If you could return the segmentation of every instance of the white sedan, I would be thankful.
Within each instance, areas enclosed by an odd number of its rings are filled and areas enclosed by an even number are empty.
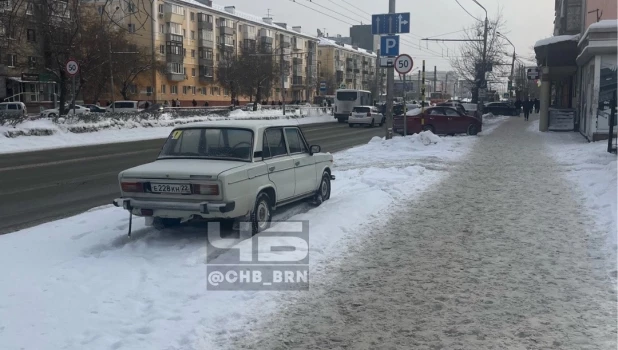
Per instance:
[[[118,175],[121,197],[114,200],[114,204],[146,219],[146,224],[161,228],[175,225],[192,220],[235,219],[237,223],[250,221],[253,234],[261,232],[270,226],[273,211],[279,206],[302,200],[309,199],[318,204],[330,198],[333,158],[331,154],[320,153],[320,145],[308,146],[300,127],[277,124],[260,124],[253,121],[244,123],[209,123],[189,124],[175,128],[166,141],[156,161],[123,171]]]
[[[90,111],[90,109],[83,106],[77,105],[75,105],[75,109],[71,108],[66,114],[67,115],[79,115],[83,114],[91,112]],[[56,107],[55,109],[51,109],[43,110],[40,115],[41,117],[46,118],[52,118],[56,117],[60,115],[59,111]],[[66,109],[70,108],[67,105]]]

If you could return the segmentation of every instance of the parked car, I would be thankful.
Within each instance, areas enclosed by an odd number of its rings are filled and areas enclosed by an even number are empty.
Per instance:
[[[101,107],[93,104],[87,104],[82,106],[85,107],[89,109],[91,113],[104,113],[106,112],[106,108]]]
[[[27,117],[27,110],[26,105],[22,102],[4,102],[0,104],[0,118],[5,117]]]
[[[129,210],[134,215],[145,217],[147,225],[153,225],[158,228],[171,226],[194,219],[218,220],[229,219],[252,222],[253,234],[269,228],[273,212],[279,206],[310,198],[318,204],[330,198],[333,158],[331,154],[321,152],[320,145],[309,146],[300,128],[286,125],[247,122],[243,123],[197,123],[176,127],[170,134],[157,159],[153,162],[122,171],[118,177],[122,196],[112,202],[117,206]]]
[[[253,111],[254,105],[254,103],[249,103],[245,106],[244,110],[249,111]],[[257,107],[257,109],[258,111],[262,109],[261,103],[260,105],[258,102]]]
[[[485,105],[483,109],[484,113],[491,113],[495,115],[516,116],[520,116],[520,111],[514,106],[508,103],[502,102],[492,102]]]
[[[91,112],[90,111],[90,109],[83,106],[77,105],[76,104],[74,108],[68,105],[65,108],[66,114],[64,115],[80,115]],[[59,109],[55,108],[54,109],[50,109],[44,110],[41,112],[40,117],[47,118],[52,118],[56,117],[60,115]]]
[[[140,112],[141,110],[139,107],[139,102],[137,101],[116,101],[107,107],[107,112]]]
[[[450,107],[430,107],[423,113],[419,110],[409,111],[406,117],[407,123],[407,131],[409,134],[418,133],[425,130],[429,130],[436,134],[451,134],[466,133],[469,135],[475,135],[482,130],[482,123],[478,118],[461,113],[457,109]],[[393,118],[393,131],[399,133],[403,133],[403,116],[398,116]]]
[[[451,107],[457,109],[460,113],[465,114],[467,114],[465,109],[463,105],[461,103],[455,102],[443,102],[436,105],[438,106],[447,107]]]
[[[164,111],[164,107],[162,104],[156,103],[154,104],[153,104],[144,109],[140,110],[141,113],[160,113]]]
[[[351,128],[355,125],[367,125],[371,127],[377,125],[382,126],[385,121],[384,115],[380,113],[377,107],[371,106],[357,106],[352,108],[353,109],[348,119],[348,124]]]
[[[463,106],[465,110],[467,115],[476,116],[474,117],[481,118],[481,115],[479,111],[478,110],[478,106],[477,104],[469,103],[462,103],[462,107]]]

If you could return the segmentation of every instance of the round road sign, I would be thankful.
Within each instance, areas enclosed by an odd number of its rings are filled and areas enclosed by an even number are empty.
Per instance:
[[[72,59],[71,59],[69,60],[68,60],[65,66],[66,71],[69,75],[73,76],[77,74],[79,70],[79,65],[76,60]]]
[[[406,54],[403,54],[396,57],[394,64],[395,66],[395,70],[400,74],[404,74],[404,75],[408,73],[412,70],[413,66],[413,62],[412,57]]]

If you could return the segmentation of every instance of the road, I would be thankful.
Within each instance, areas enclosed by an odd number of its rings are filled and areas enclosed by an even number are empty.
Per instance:
[[[109,204],[118,194],[117,174],[122,170],[154,160],[163,144],[164,139],[58,149],[12,154],[0,154],[0,234],[8,233],[48,221],[73,215],[98,206]],[[374,136],[384,136],[384,128],[358,128],[350,129],[347,124],[326,123],[301,126],[309,144],[319,144],[324,152],[334,152],[367,142]]]

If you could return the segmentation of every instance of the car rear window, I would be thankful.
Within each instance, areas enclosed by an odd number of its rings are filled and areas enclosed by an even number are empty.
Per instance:
[[[368,107],[354,107],[353,110],[353,112],[362,113],[366,113],[370,112],[370,108]]]

